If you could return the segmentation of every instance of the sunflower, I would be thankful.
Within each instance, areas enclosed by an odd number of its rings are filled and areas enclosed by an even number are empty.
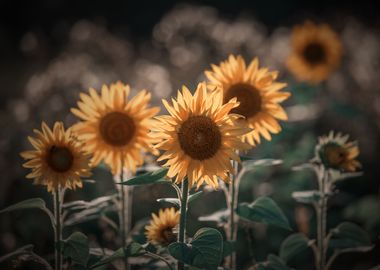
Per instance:
[[[242,116],[228,113],[239,104],[236,99],[232,99],[223,105],[223,101],[221,93],[216,91],[212,93],[208,93],[206,83],[199,83],[193,96],[185,86],[182,87],[182,93],[178,90],[177,100],[172,99],[172,106],[165,100],[162,100],[170,115],[163,115],[156,118],[160,123],[155,126],[152,130],[152,136],[163,139],[156,146],[157,148],[165,151],[157,161],[166,160],[168,161],[163,165],[169,167],[168,173],[168,177],[176,177],[175,182],[180,183],[187,175],[190,187],[196,184],[198,188],[205,182],[215,188],[219,185],[217,179],[218,176],[225,181],[229,181],[228,172],[234,172],[231,163],[231,159],[239,161],[239,157],[235,153],[236,150],[244,150],[249,149],[249,145],[242,142],[239,137],[251,130],[236,121]]]
[[[178,211],[173,208],[168,208],[164,209],[160,209],[157,217],[156,213],[152,213],[152,219],[149,224],[145,228],[146,231],[145,234],[149,242],[156,245],[161,245],[166,246],[173,242],[177,239],[175,234],[174,229],[179,223],[180,215],[179,211]]]
[[[119,174],[122,168],[126,168],[134,172],[137,166],[141,165],[143,162],[142,152],[147,152],[158,153],[152,147],[153,139],[147,135],[153,123],[151,118],[159,112],[159,107],[147,107],[152,95],[143,89],[135,96],[128,101],[130,87],[120,82],[118,82],[109,86],[103,85],[100,96],[95,89],[89,88],[89,94],[80,93],[81,101],[77,102],[78,108],[72,108],[71,112],[83,120],[74,126],[74,131],[78,134],[78,138],[85,142],[84,149],[93,154],[92,165],[95,166],[103,160],[111,169],[113,174]]]
[[[29,137],[27,138],[36,150],[22,152],[21,156],[28,161],[22,165],[33,170],[25,177],[30,178],[34,178],[34,184],[46,185],[49,192],[53,192],[60,188],[64,188],[74,189],[77,187],[82,187],[81,177],[87,177],[91,175],[88,162],[89,156],[81,150],[81,145],[72,134],[71,129],[65,130],[62,122],[56,122],[52,131],[43,121],[42,126],[42,132],[39,130],[33,130],[37,134],[37,138]]]
[[[354,172],[361,167],[360,162],[355,159],[359,154],[359,149],[356,142],[348,142],[349,135],[344,136],[340,133],[335,135],[333,131],[331,131],[328,136],[323,136],[319,138],[319,142],[315,150],[315,161],[322,163],[325,167],[342,171]]]
[[[212,70],[204,72],[215,89],[222,89],[223,93],[223,102],[226,103],[232,98],[236,97],[240,105],[232,110],[232,112],[244,116],[249,126],[253,131],[243,136],[243,140],[254,146],[256,143],[260,143],[260,135],[266,139],[271,140],[271,133],[277,134],[282,130],[277,120],[287,120],[287,114],[279,104],[291,95],[287,92],[281,92],[279,91],[287,85],[285,83],[275,82],[278,72],[274,71],[269,72],[267,68],[259,68],[259,62],[257,58],[253,59],[247,67],[244,59],[240,56],[236,56],[230,55],[227,61],[221,62],[219,66],[212,65]]]
[[[327,79],[332,72],[339,66],[341,60],[342,50],[342,44],[337,34],[326,24],[317,25],[307,20],[303,25],[294,27],[291,38],[291,43],[292,51],[287,60],[287,67],[300,81],[308,81],[312,83],[317,83]]]

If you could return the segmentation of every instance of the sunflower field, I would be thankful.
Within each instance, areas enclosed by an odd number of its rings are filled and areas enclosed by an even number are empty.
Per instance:
[[[0,64],[2,84],[0,154],[2,178],[0,188],[0,269],[94,270],[121,269],[194,270],[198,269],[253,270],[380,270],[380,169],[377,163],[380,146],[380,22],[367,2],[344,9],[324,1],[314,6],[274,1],[278,8],[274,11],[270,4],[221,1],[217,3],[151,3],[142,2],[133,4],[119,3],[114,7],[97,3],[86,13],[83,4],[55,4],[39,3],[41,18],[29,18],[32,23],[14,23],[7,11],[16,10],[10,5],[4,4],[4,23],[0,24],[0,39],[7,41],[0,49],[4,56]],[[29,13],[29,6],[24,6],[18,16]],[[130,9],[126,18],[117,7]],[[75,8],[77,13],[64,13]]]

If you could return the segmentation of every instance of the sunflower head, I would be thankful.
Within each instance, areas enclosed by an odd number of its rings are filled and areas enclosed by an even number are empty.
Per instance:
[[[281,91],[286,85],[285,83],[275,82],[278,74],[276,71],[270,71],[266,68],[259,68],[259,62],[257,58],[253,59],[247,66],[245,61],[240,55],[236,56],[230,55],[227,61],[221,62],[219,66],[212,65],[212,70],[205,72],[215,92],[222,90],[223,94],[223,103],[227,103],[232,98],[236,98],[240,104],[231,110],[231,112],[244,116],[248,126],[254,130],[242,136],[243,140],[254,146],[261,141],[261,136],[268,140],[271,140],[271,133],[276,134],[282,130],[277,120],[287,120],[287,116],[284,110],[279,104],[289,97],[290,93]]]
[[[323,164],[326,168],[339,170],[340,171],[354,172],[361,168],[361,164],[356,159],[359,154],[359,149],[355,142],[348,142],[348,135],[343,136],[339,133],[335,135],[331,130],[328,136],[323,136],[319,138],[319,142],[316,148],[316,160]]]
[[[172,208],[167,208],[165,209],[160,209],[158,215],[152,212],[152,218],[149,224],[145,228],[146,231],[145,234],[149,242],[153,244],[158,245],[166,246],[173,242],[175,242],[177,238],[174,229],[178,225],[180,217],[180,212]]]
[[[21,156],[28,161],[22,165],[33,170],[26,178],[34,178],[34,184],[46,185],[49,192],[53,192],[59,188],[64,188],[74,189],[77,187],[82,187],[81,177],[86,177],[90,176],[90,168],[88,164],[88,155],[82,151],[82,146],[72,134],[70,129],[65,130],[62,122],[56,122],[52,131],[43,121],[42,126],[42,131],[38,130],[34,130],[37,136],[28,138],[34,149],[29,151],[22,152]]]
[[[294,27],[291,38],[291,53],[288,58],[287,63],[288,68],[300,81],[308,81],[312,83],[317,83],[327,79],[332,72],[339,66],[341,60],[342,50],[342,45],[340,40],[336,33],[326,24],[318,25],[308,21],[302,25]]]
[[[74,130],[77,134],[78,138],[86,142],[84,148],[88,152],[93,154],[92,165],[95,166],[102,160],[110,166],[113,174],[117,174],[121,172],[122,167],[135,171],[136,167],[143,163],[142,152],[148,151],[157,154],[152,145],[154,140],[147,135],[153,123],[151,118],[157,114],[160,108],[155,107],[149,107],[148,104],[151,98],[151,94],[144,90],[140,91],[137,95],[130,99],[129,98],[130,87],[120,82],[108,86],[104,84],[99,95],[96,90],[90,88],[88,95],[81,92],[78,108],[72,108],[72,113],[83,120],[74,126]]]
[[[234,151],[241,150],[245,150],[250,148],[248,144],[243,143],[239,137],[251,130],[237,120],[242,117],[235,114],[229,114],[231,110],[237,107],[239,103],[233,98],[223,105],[223,99],[221,91],[216,91],[212,93],[208,92],[206,83],[199,83],[194,95],[183,85],[182,92],[178,91],[177,99],[172,99],[172,106],[165,99],[163,102],[170,115],[163,115],[155,118],[160,122],[152,128],[152,136],[156,138],[161,138],[162,141],[157,144],[156,147],[165,151],[157,161],[167,160],[164,166],[169,167],[168,176],[176,178],[176,183],[180,183],[185,177],[188,177],[190,187],[196,184],[198,187],[205,182],[215,188],[218,186],[217,176],[228,182],[228,173],[233,171],[231,164],[231,159],[239,161],[239,158]]]

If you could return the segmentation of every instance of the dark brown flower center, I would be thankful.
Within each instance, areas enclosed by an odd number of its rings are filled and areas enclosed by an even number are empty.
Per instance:
[[[220,147],[222,142],[222,137],[218,127],[211,119],[205,116],[191,116],[183,123],[179,130],[178,135],[179,142],[182,149],[189,156],[194,159],[200,160],[204,160],[212,157],[216,154]]]
[[[325,62],[326,60],[326,53],[325,49],[323,45],[318,43],[310,43],[310,44],[306,46],[303,52],[303,55],[307,62],[312,65],[317,65]]]
[[[262,104],[262,98],[259,91],[254,87],[248,84],[239,83],[231,86],[226,92],[224,96],[224,103],[226,103],[232,98],[236,97],[238,102],[240,102],[239,106],[231,110],[231,112],[242,115],[246,118],[252,117],[253,116],[260,112]]]
[[[123,113],[119,112],[112,112],[102,117],[99,128],[100,129],[100,133],[104,141],[110,145],[118,147],[127,145],[133,137],[135,132],[135,125],[132,119],[127,115]]]
[[[161,231],[161,238],[163,239],[163,243],[161,244],[169,245],[171,243],[175,242],[177,240],[177,236],[176,235],[173,231],[173,228],[171,227],[167,227]]]
[[[62,173],[68,171],[72,167],[73,163],[74,157],[72,153],[68,148],[64,147],[52,146],[49,150],[47,156],[47,163],[54,171]]]
[[[341,165],[343,165],[347,160],[349,152],[343,147],[339,145],[335,144],[327,144],[324,148],[324,155],[325,163],[330,167],[339,169]]]

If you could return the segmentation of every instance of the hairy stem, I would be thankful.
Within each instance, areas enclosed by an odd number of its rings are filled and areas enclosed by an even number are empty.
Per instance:
[[[120,209],[120,230],[122,245],[125,248],[127,244],[127,233],[130,232],[132,224],[132,201],[133,199],[132,190],[130,187],[125,185],[121,185],[120,192],[121,201],[120,204],[121,204]],[[120,174],[120,182],[124,182],[125,178],[124,172],[124,168],[122,167]],[[130,264],[128,263],[128,259],[126,259],[125,262],[125,269],[128,270],[130,269]],[[124,164],[123,161],[122,159],[122,164]]]
[[[226,233],[228,240],[232,242],[236,242],[237,238],[238,227],[237,220],[235,213],[238,203],[238,198],[240,182],[241,176],[243,172],[241,170],[239,173],[239,165],[237,161],[233,161],[233,165],[235,172],[231,177],[231,182],[229,186],[228,192],[228,196],[226,200],[228,206],[229,214],[229,218],[227,231],[229,229]],[[230,269],[236,269],[236,252],[233,252],[227,259],[227,264]]]
[[[63,262],[61,246],[62,236],[62,222],[61,213],[62,215],[61,189],[62,188],[58,187],[55,192],[53,196],[54,198],[54,205],[55,227],[55,270],[62,270],[62,266]]]
[[[317,218],[317,240],[318,252],[317,256],[318,264],[318,270],[325,270],[326,258],[326,250],[327,248],[325,239],[326,237],[326,230],[327,208],[327,195],[325,192],[326,186],[328,179],[328,171],[323,168],[323,173],[319,173],[319,189],[321,196],[319,201],[316,206]]]
[[[189,191],[188,182],[187,178],[185,178],[182,183],[182,188],[181,186],[182,194],[181,198],[180,219],[178,237],[178,242],[183,243],[185,243],[186,222],[187,215],[188,201],[188,195]],[[177,269],[180,270],[184,270],[184,263],[179,261]]]

